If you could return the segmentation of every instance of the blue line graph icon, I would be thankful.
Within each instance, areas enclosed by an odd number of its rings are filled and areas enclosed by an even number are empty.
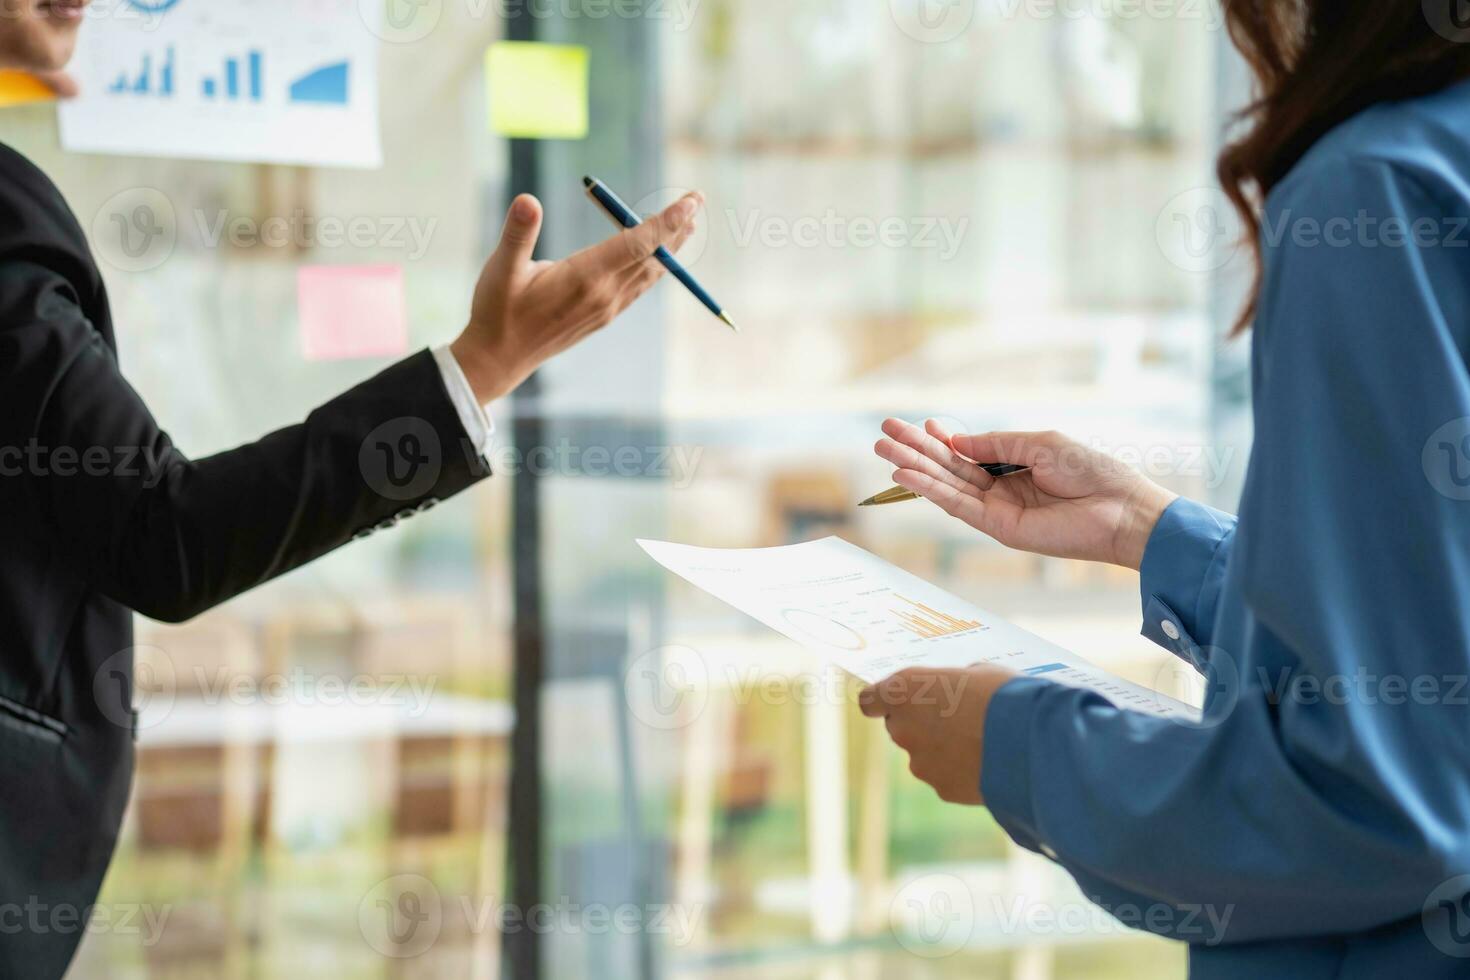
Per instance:
[[[349,62],[341,61],[318,68],[298,78],[289,86],[289,97],[291,102],[341,105],[347,105],[349,101]]]

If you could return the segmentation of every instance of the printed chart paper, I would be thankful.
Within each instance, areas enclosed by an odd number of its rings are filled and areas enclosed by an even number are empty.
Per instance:
[[[72,65],[83,90],[78,98],[63,102],[59,110],[62,144],[67,150],[131,155],[375,168],[381,164],[378,109],[379,4],[342,0],[241,0],[233,4],[204,0],[119,0],[89,13]]]
[[[990,662],[1015,671],[1098,692],[1119,707],[1158,715],[1197,720],[1199,712],[1186,704],[1117,677],[835,536],[796,545],[763,549],[712,549],[645,540],[637,542],[650,556],[671,571],[871,684],[910,666],[959,667]]]

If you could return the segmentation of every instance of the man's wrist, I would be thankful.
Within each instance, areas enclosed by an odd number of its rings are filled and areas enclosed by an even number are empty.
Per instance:
[[[508,394],[515,386],[503,365],[490,355],[482,346],[463,334],[448,346],[480,404],[488,404]]]

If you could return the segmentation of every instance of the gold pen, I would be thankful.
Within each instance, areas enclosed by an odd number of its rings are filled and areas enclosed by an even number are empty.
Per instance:
[[[896,486],[863,500],[858,506],[879,506],[921,499],[920,495],[902,487]],[[1001,478],[1029,470],[1028,466],[1013,464],[991,463],[978,465],[994,478]]]

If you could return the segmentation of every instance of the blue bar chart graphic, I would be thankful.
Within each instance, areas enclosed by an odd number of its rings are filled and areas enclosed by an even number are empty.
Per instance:
[[[127,72],[120,73],[108,89],[110,93],[140,95],[154,95],[165,98],[174,95],[174,82],[176,67],[174,47],[169,47],[156,72],[154,70],[154,55],[150,53],[142,55],[140,67],[135,75]]]
[[[230,56],[225,58],[219,71],[201,76],[199,90],[205,101],[262,102],[265,98],[265,53],[258,49],[247,51],[244,57]],[[285,94],[290,103],[339,106],[347,106],[350,101],[350,61],[342,60],[309,70],[289,83]],[[175,82],[178,71],[174,48],[170,47],[155,69],[154,54],[143,54],[138,70],[121,72],[108,88],[110,94],[169,97],[175,95]]]
[[[223,63],[222,84],[219,76],[205,76],[201,83],[201,92],[205,99],[212,100],[220,96],[229,101],[263,102],[264,84],[264,54],[259,50],[250,50],[244,60],[243,71],[241,58],[228,56]]]
[[[118,0],[132,15],[125,17],[96,17],[80,35],[73,67],[82,92],[57,107],[63,147],[74,152],[373,168],[382,165],[378,99],[381,0],[139,0]]]

